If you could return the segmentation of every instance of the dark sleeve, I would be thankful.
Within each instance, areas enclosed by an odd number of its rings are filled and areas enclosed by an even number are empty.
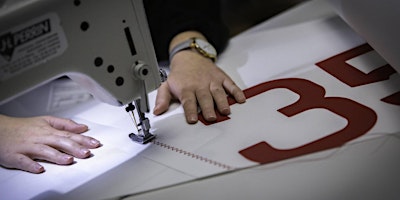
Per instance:
[[[217,50],[217,52],[221,52],[227,44],[229,36],[229,32],[227,27],[222,21],[220,9],[220,0],[143,0],[144,5],[157,57],[158,61],[164,61],[169,59],[168,50],[171,39],[177,34],[184,31],[192,30],[201,32],[207,39]]]

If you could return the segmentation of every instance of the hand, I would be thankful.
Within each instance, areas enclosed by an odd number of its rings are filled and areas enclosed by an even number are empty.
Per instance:
[[[34,173],[40,173],[45,171],[44,167],[35,161],[37,159],[63,165],[73,164],[74,157],[81,158],[88,158],[91,154],[89,149],[101,146],[100,142],[93,138],[79,134],[88,130],[87,125],[78,124],[71,120],[49,116],[45,116],[25,118],[17,118],[0,115],[0,165],[9,168],[14,168],[23,170]]]
[[[167,81],[163,83],[158,90],[154,111],[153,111],[155,115],[159,115],[168,110],[171,100],[175,99],[179,100],[182,104],[187,122],[191,124],[198,122],[198,112],[197,105],[199,104],[204,118],[208,121],[216,121],[216,116],[214,103],[221,114],[226,115],[230,115],[230,108],[227,99],[228,94],[233,96],[238,103],[242,103],[246,101],[243,91],[232,81],[230,77],[226,74],[209,59],[191,50],[186,50],[175,54],[171,61],[170,72]]]

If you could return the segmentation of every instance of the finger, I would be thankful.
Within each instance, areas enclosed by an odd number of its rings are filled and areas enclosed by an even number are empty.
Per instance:
[[[22,154],[16,154],[18,155],[13,155],[10,161],[4,164],[5,167],[12,168],[20,169],[28,172],[35,173],[41,173],[45,171],[44,167],[30,158]]]
[[[66,131],[62,131],[54,130],[54,134],[58,136],[64,137],[74,141],[75,142],[87,148],[96,148],[101,146],[101,142],[92,137],[74,133],[71,133]]]
[[[216,119],[216,115],[214,107],[214,102],[213,98],[211,94],[208,90],[200,90],[196,91],[196,94],[197,100],[199,103],[202,113],[203,117],[208,121],[215,121]]]
[[[245,94],[244,93],[232,80],[228,79],[223,82],[224,87],[229,93],[229,94],[233,96],[238,103],[244,103],[246,100]]]
[[[59,151],[61,151],[78,158],[86,158],[90,156],[91,154],[90,150],[86,147],[75,141],[67,137],[64,137],[56,135],[52,135],[45,138],[43,138],[41,149],[40,149],[36,146],[35,145],[36,149],[34,149],[36,153],[40,152],[41,153],[36,155],[44,155],[46,159],[47,158],[58,156],[59,160],[60,161],[67,157],[59,157],[60,156],[62,156]],[[74,134],[77,136],[82,136],[80,135]],[[45,147],[49,145],[49,148]]]
[[[220,84],[213,84],[210,86],[210,90],[213,97],[218,110],[221,114],[228,115],[230,114],[230,109],[229,104],[227,99],[227,95],[225,91]]]
[[[79,124],[72,120],[68,119],[61,118],[50,116],[45,116],[45,118],[51,126],[59,130],[63,130],[75,133],[82,133],[88,130],[88,128],[87,126],[83,124]]]
[[[47,145],[42,144],[38,144],[36,145],[31,147],[31,148],[27,154],[29,156],[33,159],[36,159],[43,160],[61,165],[67,165],[72,164],[74,160],[73,156],[63,153],[56,149]]]
[[[180,100],[181,103],[185,113],[186,121],[190,124],[196,123],[198,120],[197,102],[195,94],[191,92],[182,92],[182,96]]]
[[[157,92],[156,100],[154,109],[153,110],[153,114],[158,115],[159,115],[167,111],[172,98],[167,82],[165,82],[161,84]]]

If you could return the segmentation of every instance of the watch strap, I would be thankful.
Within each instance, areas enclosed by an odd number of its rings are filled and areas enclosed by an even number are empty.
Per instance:
[[[171,51],[169,55],[169,59],[171,62],[172,57],[177,53],[183,50],[186,50],[191,48],[191,43],[193,42],[193,38],[192,38],[190,39],[189,39],[176,45]]]
[[[200,52],[204,50],[198,49],[196,49],[196,45],[192,45],[196,43],[196,40],[200,40],[202,39],[193,38],[191,38],[187,40],[176,45],[171,51],[169,55],[169,59],[171,62],[172,57],[177,53],[183,50],[191,49],[195,49],[197,53],[198,52],[201,55],[212,60],[214,63],[216,59],[216,57],[213,57],[207,56],[207,54],[203,52]],[[202,40],[204,42],[206,42],[206,41]],[[212,45],[208,43],[208,41],[207,43],[210,45]]]

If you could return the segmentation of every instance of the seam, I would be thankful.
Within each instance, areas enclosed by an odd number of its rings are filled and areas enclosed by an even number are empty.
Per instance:
[[[170,150],[194,159],[216,166],[227,170],[231,170],[235,169],[235,168],[226,164],[221,163],[205,157],[188,151],[172,146],[155,140],[153,140],[152,143],[165,149]]]

